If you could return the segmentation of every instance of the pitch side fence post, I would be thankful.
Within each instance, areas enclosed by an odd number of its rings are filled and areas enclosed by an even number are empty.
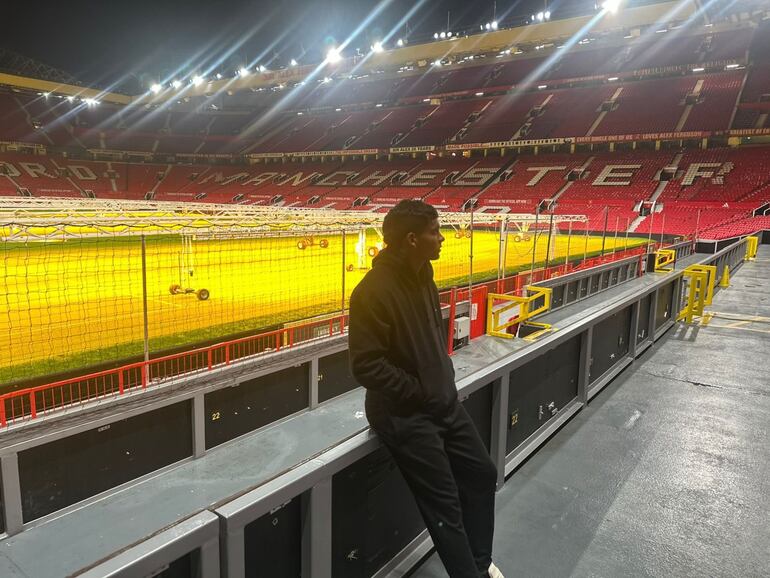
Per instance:
[[[144,357],[145,365],[149,360],[149,337],[148,314],[147,281],[146,243],[146,239],[145,235],[141,235],[141,248],[142,270],[142,284],[143,306],[143,337]]]

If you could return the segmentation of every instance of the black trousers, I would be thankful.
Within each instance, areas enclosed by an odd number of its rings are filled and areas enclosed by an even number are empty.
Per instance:
[[[420,413],[405,417],[395,416],[383,411],[366,409],[370,424],[388,448],[414,496],[440,558],[451,578],[478,578],[485,575],[491,561],[494,526],[494,505],[497,473],[494,465],[471,419],[461,404],[457,401],[445,416],[437,417]]]

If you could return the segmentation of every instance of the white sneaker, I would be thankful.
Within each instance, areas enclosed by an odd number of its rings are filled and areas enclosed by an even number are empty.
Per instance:
[[[487,571],[489,578],[504,578],[503,574],[501,572],[494,564],[495,563],[491,563]]]

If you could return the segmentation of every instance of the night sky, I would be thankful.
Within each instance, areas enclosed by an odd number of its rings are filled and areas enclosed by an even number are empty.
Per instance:
[[[86,84],[125,90],[132,86],[147,85],[150,79],[167,78],[182,66],[188,74],[196,70],[228,73],[246,62],[276,68],[284,66],[294,57],[301,62],[318,62],[330,42],[342,43],[379,3],[369,0],[321,0],[317,1],[283,0],[268,2],[261,0],[69,0],[54,2],[8,1],[3,8],[3,24],[0,45],[70,73]],[[408,19],[412,38],[425,37],[445,28],[449,10],[451,29],[469,28],[492,19],[493,0],[424,0],[421,7]],[[380,14],[368,23],[344,53],[351,54],[358,48],[367,49],[371,43],[387,34],[415,4],[415,0],[391,0]],[[591,8],[595,0],[497,0],[496,9],[498,20],[511,19],[542,10],[546,2],[553,13]],[[393,41],[407,33],[402,26],[393,37]]]

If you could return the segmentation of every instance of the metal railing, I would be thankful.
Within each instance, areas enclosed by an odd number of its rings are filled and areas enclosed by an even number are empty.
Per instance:
[[[4,427],[56,411],[155,387],[171,379],[228,366],[236,362],[260,355],[273,353],[316,339],[324,339],[346,333],[347,315],[340,315],[228,341],[204,347],[128,364],[118,367],[7,393],[0,395],[0,427]],[[474,284],[472,288],[486,286],[489,293],[520,294],[527,285],[575,270],[591,267],[645,253],[644,246],[585,260],[576,266],[570,263],[524,272],[505,278]],[[446,290],[440,294],[440,303],[451,306],[453,302],[467,300],[467,291]]]

